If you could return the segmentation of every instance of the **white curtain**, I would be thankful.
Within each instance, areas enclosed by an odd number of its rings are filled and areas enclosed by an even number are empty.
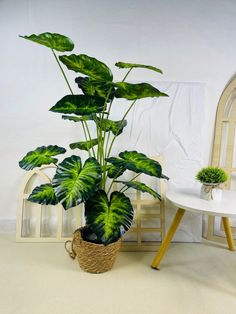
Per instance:
[[[128,125],[125,129],[123,134],[117,139],[115,146],[114,152],[118,153],[125,150],[136,150],[152,157],[159,155],[164,157],[163,173],[170,177],[167,188],[176,187],[193,187],[198,185],[195,179],[196,172],[203,166],[203,157],[202,152],[204,136],[202,132],[206,108],[205,103],[205,86],[201,83],[158,82],[151,82],[151,84],[169,95],[169,97],[151,98],[138,100],[134,108],[128,115]],[[187,213],[175,237],[175,241],[200,241],[202,232],[202,221],[201,217],[193,214]],[[113,112],[114,112],[113,118],[119,120],[127,108],[127,104],[124,104],[124,100],[120,100],[114,104]],[[175,211],[171,206],[167,204],[166,212],[167,224],[167,228],[171,220]]]

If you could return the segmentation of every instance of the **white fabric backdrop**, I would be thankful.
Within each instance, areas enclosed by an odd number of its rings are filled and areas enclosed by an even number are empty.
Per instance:
[[[132,111],[127,118],[128,124],[124,132],[117,140],[114,151],[119,152],[125,150],[136,150],[153,157],[161,154],[164,158],[164,162],[163,173],[169,176],[168,188],[186,186],[194,186],[198,185],[195,179],[196,172],[203,166],[202,146],[204,133],[202,131],[206,109],[204,101],[205,88],[204,84],[199,83],[155,82],[150,82],[155,86],[170,96],[157,99],[150,98],[139,100]],[[175,241],[200,241],[202,232],[202,220],[200,216],[187,213],[175,237]],[[127,107],[122,100],[114,104],[114,113],[113,118],[120,119]],[[171,206],[167,204],[166,214],[167,222],[168,226],[175,212]],[[117,110],[116,106],[119,106],[119,110]]]

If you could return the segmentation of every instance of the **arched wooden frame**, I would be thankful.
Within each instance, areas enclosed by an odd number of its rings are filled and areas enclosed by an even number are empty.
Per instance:
[[[215,126],[215,130],[212,154],[212,160],[211,162],[212,166],[218,166],[224,169],[228,174],[229,178],[224,187],[230,190],[231,186],[231,180],[233,173],[236,173],[236,169],[233,164],[235,146],[236,114],[236,77],[234,77],[225,88],[221,96],[218,104],[216,120]],[[225,243],[225,237],[215,234],[215,217],[212,216],[208,218],[208,222],[207,239],[212,241],[221,242]],[[232,228],[232,232],[236,235],[236,227]],[[221,224],[221,228],[223,231],[222,224]]]
[[[36,168],[31,171],[27,172],[22,181],[19,195],[18,206],[18,210],[16,226],[16,241],[19,242],[64,242],[70,238],[63,236],[63,216],[64,208],[59,204],[54,206],[57,217],[56,236],[42,236],[42,211],[43,205],[33,203],[36,208],[35,227],[34,234],[23,234],[23,221],[26,221],[26,225],[30,223],[31,210],[32,209],[28,208],[24,212],[24,208],[26,209],[26,202],[32,190],[33,181],[35,176],[37,176],[43,180],[43,183],[51,183],[51,178],[44,171],[48,169],[56,169],[55,165],[46,165],[39,168]],[[82,226],[82,206],[77,207],[78,212],[76,218],[78,227]]]
[[[124,251],[156,251],[159,247],[160,243],[165,235],[165,225],[163,184],[163,180],[160,180],[159,189],[159,193],[162,197],[162,201],[155,199],[143,199],[141,191],[135,191],[135,196],[131,203],[135,209],[133,225],[128,232],[130,234],[134,234],[136,238],[135,242],[127,239],[126,234],[123,239],[121,250]],[[33,204],[37,207],[36,214],[36,223],[34,235],[24,235],[22,231],[23,229],[23,219],[30,220],[30,213],[28,212],[24,213],[23,209],[25,204],[24,204],[32,190],[32,182],[35,175],[43,179],[44,183],[51,183],[51,178],[43,171],[47,169],[55,168],[55,165],[46,165],[28,172],[25,176],[22,183],[19,196],[18,212],[16,230],[16,242],[64,242],[70,238],[63,237],[62,233],[63,227],[63,207],[59,204],[54,206],[57,210],[57,231],[56,236],[50,236],[46,237],[41,234],[42,227],[41,223],[42,215],[42,205],[38,204]],[[82,226],[83,218],[83,212],[81,204],[78,208],[77,227]],[[143,222],[148,220],[150,223],[154,220],[154,224],[158,222],[158,226],[143,226]],[[153,236],[159,236],[160,240],[158,241],[151,238]],[[161,163],[162,163],[162,158],[154,158]],[[149,235],[149,239],[144,239],[144,235]]]

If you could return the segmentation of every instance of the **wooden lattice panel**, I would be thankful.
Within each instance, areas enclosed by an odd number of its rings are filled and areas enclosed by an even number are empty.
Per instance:
[[[132,226],[123,238],[121,250],[126,251],[156,251],[159,247],[160,243],[164,237],[165,231],[164,206],[164,200],[160,201],[152,200],[146,200],[141,198],[141,192],[137,191],[137,196],[136,200],[131,201],[134,208],[134,221]]]
[[[214,141],[212,155],[212,166],[218,166],[222,168],[226,171],[229,176],[229,180],[225,183],[224,188],[229,189],[233,189],[232,184],[233,178],[236,174],[236,167],[233,165],[235,157],[235,151],[236,143],[235,139],[236,127],[236,78],[234,78],[226,87],[223,92],[219,101],[217,112],[215,127]],[[224,243],[226,242],[224,236],[222,222],[220,228],[222,231],[222,235],[216,235],[215,228],[216,223],[216,218],[211,216],[208,219],[207,239],[213,241]],[[232,226],[232,232],[236,238],[236,228]]]
[[[16,242],[64,242],[70,238],[74,230],[82,225],[82,206],[78,206],[66,212],[60,204],[54,206],[37,204],[27,201],[28,197],[35,185],[47,183],[51,183],[51,178],[50,171],[55,169],[55,165],[51,165],[38,168],[28,172],[25,176],[22,183],[19,196],[18,210],[18,214],[16,228]]]
[[[147,197],[146,193],[142,193],[139,191],[134,191],[133,198],[131,196],[132,203],[134,210],[134,220],[132,226],[129,231],[125,234],[123,238],[121,250],[124,251],[156,251],[159,247],[165,234],[165,230],[164,195],[164,185],[163,180],[155,179],[152,180],[156,182],[156,188],[161,196],[161,202],[157,199],[153,199],[152,197]],[[162,158],[156,158],[156,160],[162,163]],[[140,181],[143,181],[141,176]]]

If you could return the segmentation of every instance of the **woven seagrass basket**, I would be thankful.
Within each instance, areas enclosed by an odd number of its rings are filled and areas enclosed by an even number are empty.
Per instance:
[[[81,232],[84,228],[79,228],[74,232],[72,241],[66,241],[65,246],[66,250],[73,259],[77,258],[80,266],[84,271],[92,273],[102,273],[107,271],[111,269],[115,262],[118,253],[121,246],[121,239],[113,243],[106,245],[102,244],[98,244],[85,241],[82,239]],[[71,248],[69,250],[67,245],[70,244]]]

